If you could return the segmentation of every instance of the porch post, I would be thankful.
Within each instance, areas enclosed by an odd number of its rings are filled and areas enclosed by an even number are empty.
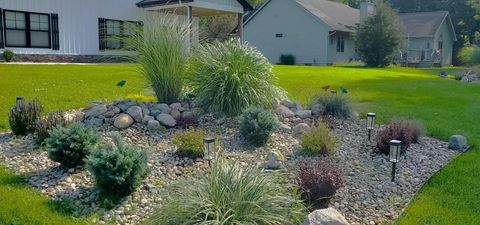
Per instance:
[[[243,41],[243,13],[238,13],[237,15],[237,19],[238,25],[237,23],[238,31],[238,36],[241,41]]]

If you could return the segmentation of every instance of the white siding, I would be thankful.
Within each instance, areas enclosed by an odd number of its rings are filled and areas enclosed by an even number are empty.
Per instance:
[[[251,44],[256,47],[268,58],[271,63],[278,63],[280,55],[285,54],[293,54],[296,58],[297,64],[311,64],[324,65],[328,63],[327,49],[329,44],[328,34],[329,30],[328,26],[308,12],[294,1],[290,0],[273,0],[254,17],[244,28],[244,39]],[[283,34],[283,38],[277,38],[275,34]]]
[[[442,60],[442,64],[443,66],[447,66],[452,65],[453,49],[454,42],[455,38],[452,33],[450,25],[448,19],[444,21],[439,30],[435,36],[435,48],[438,49],[438,43],[441,39],[443,41]]]
[[[357,60],[358,59],[357,54],[355,51],[356,45],[355,47],[355,42],[352,36],[352,35],[343,33],[345,34],[337,34],[333,35],[330,37],[329,46],[329,64],[336,64],[347,63],[353,60]],[[338,35],[340,35],[344,36],[344,52],[337,52],[337,47]]]

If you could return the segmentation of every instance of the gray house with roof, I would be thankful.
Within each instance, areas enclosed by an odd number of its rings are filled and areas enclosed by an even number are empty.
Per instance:
[[[297,64],[320,65],[340,64],[358,59],[355,43],[353,36],[360,22],[374,11],[374,5],[369,1],[362,1],[360,11],[343,4],[326,0],[268,0],[247,16],[244,21],[244,39],[257,48],[273,63],[279,63],[279,59],[282,54],[291,54],[295,56]],[[406,31],[405,44],[397,57],[397,63],[410,66],[446,66],[452,64],[453,44],[456,40],[455,32],[448,12],[429,12],[425,13],[399,14]]]

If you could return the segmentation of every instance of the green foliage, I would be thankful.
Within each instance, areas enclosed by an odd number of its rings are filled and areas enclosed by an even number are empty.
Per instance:
[[[190,77],[190,82],[193,89],[193,93],[196,97],[196,103],[208,110],[212,110],[222,112],[230,116],[235,116],[240,114],[249,107],[254,106],[271,107],[271,104],[274,99],[283,97],[283,91],[276,86],[276,77],[272,70],[272,66],[264,56],[256,49],[241,41],[233,39],[223,43],[207,44],[199,47],[191,60],[189,71]]]
[[[243,137],[251,144],[257,147],[263,146],[267,143],[271,136],[273,132],[278,126],[278,118],[273,112],[254,107],[248,109],[244,112],[240,122],[240,132]]]
[[[49,131],[49,137],[45,140],[48,157],[52,160],[58,162],[64,166],[71,168],[78,166],[84,165],[86,157],[90,154],[99,139],[99,134],[92,128],[87,127],[80,123],[73,123],[66,127],[56,127]]]
[[[305,132],[302,136],[300,142],[303,152],[308,155],[330,155],[334,153],[335,149],[335,143],[336,141],[330,131],[322,122],[318,122],[318,125],[310,130]]]
[[[131,57],[133,61],[139,65],[139,73],[143,75],[153,90],[159,102],[170,103],[177,102],[180,98],[183,85],[184,75],[188,56],[190,41],[190,25],[177,16],[169,14],[157,15],[147,17],[145,21],[148,21],[142,29],[135,27],[130,28],[131,36],[125,40],[125,46],[129,49],[135,49],[136,53]]]
[[[189,225],[200,224],[259,224],[286,225],[301,224],[305,217],[305,208],[297,195],[292,193],[282,184],[278,183],[273,174],[262,173],[259,169],[250,167],[242,168],[239,163],[220,160],[214,163],[207,174],[197,177],[191,177],[175,185],[165,199],[162,205],[146,224],[166,225],[177,224]]]
[[[282,54],[279,59],[280,63],[278,64],[283,65],[295,65],[296,63],[296,59],[294,55],[290,54]]]
[[[331,94],[323,94],[314,98],[314,104],[320,104],[322,107],[321,113],[326,116],[331,116],[345,119],[350,117],[352,113],[352,107],[350,102],[346,96],[338,94],[335,95]]]
[[[55,111],[57,112],[53,112],[49,113],[43,118],[38,119],[36,125],[35,130],[36,136],[36,140],[38,144],[43,144],[44,140],[49,137],[49,130],[50,130],[55,127],[60,126],[64,127],[68,124],[64,116],[64,112],[62,111]]]
[[[357,44],[358,53],[362,61],[369,67],[384,67],[390,65],[393,60],[394,55],[400,48],[404,39],[404,34],[400,20],[396,12],[386,3],[382,0],[377,0],[374,14],[365,19],[359,26],[355,37]]]
[[[480,64],[480,47],[476,46],[466,46],[460,50],[457,57],[461,60],[460,61],[466,65],[472,66],[473,65]]]
[[[11,62],[14,56],[15,55],[13,51],[9,50],[5,50],[3,53],[3,58],[4,58],[6,62]]]
[[[10,127],[12,131],[15,135],[25,135],[29,133],[33,133],[35,130],[36,122],[41,116],[43,109],[42,105],[38,99],[34,99],[27,103],[23,101],[17,103],[10,111],[8,118]]]
[[[146,150],[136,148],[136,147],[125,144],[119,133],[113,133],[113,140],[114,144],[106,144],[96,149],[88,158],[87,165],[88,170],[93,174],[97,186],[105,195],[121,196],[125,196],[131,193],[136,188],[140,186],[141,182],[146,176],[148,172],[148,154]]]
[[[204,152],[203,140],[205,135],[204,131],[200,131],[191,129],[189,130],[175,133],[175,134],[172,140],[173,144],[177,147],[177,153],[182,156],[194,157],[195,158],[203,156]]]

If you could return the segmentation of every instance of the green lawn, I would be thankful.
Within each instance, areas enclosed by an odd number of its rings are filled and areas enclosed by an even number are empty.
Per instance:
[[[333,88],[346,87],[359,112],[373,111],[377,113],[381,122],[385,122],[394,117],[404,117],[418,119],[424,123],[430,135],[446,140],[450,135],[457,133],[466,135],[473,144],[480,146],[480,127],[475,119],[480,109],[480,85],[463,83],[437,78],[438,69],[411,69],[399,68],[373,69],[346,67],[317,67],[275,66],[275,72],[279,75],[279,84],[287,90],[292,98],[305,103],[316,93],[323,92],[322,87],[330,84]],[[69,65],[10,65],[0,64],[0,78],[2,85],[0,92],[0,130],[7,127],[6,119],[8,110],[14,103],[16,96],[39,97],[48,111],[59,109],[78,108],[93,100],[110,100],[144,94],[144,86],[132,70],[133,66],[117,65],[93,65],[89,66]],[[480,180],[479,176],[480,165],[477,161],[480,156],[480,148],[475,146],[471,151],[458,158],[430,180],[399,220],[398,224],[474,224],[480,222]],[[120,80],[127,80],[127,85],[122,88],[115,86]]]

